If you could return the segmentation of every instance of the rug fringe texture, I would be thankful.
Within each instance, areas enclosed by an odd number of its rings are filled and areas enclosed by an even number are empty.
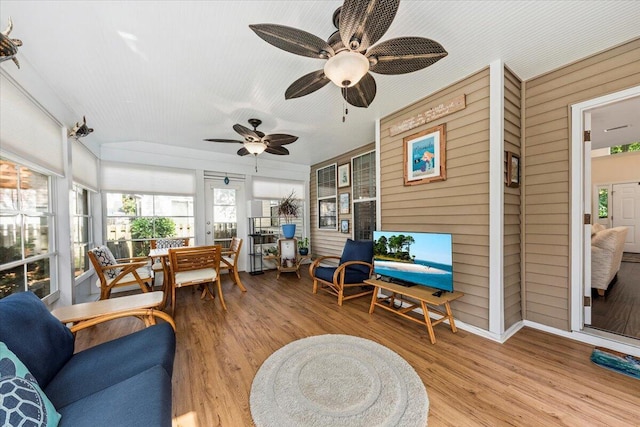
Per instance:
[[[590,360],[596,364],[607,369],[629,376],[636,379],[640,379],[640,358],[600,347],[596,347],[593,351]]]

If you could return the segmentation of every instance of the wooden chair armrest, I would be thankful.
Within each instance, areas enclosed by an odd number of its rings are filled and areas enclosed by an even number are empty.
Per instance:
[[[171,325],[174,331],[176,330],[175,322],[170,315],[158,309],[149,308],[147,309],[136,309],[120,312],[107,314],[81,321],[70,327],[71,332],[74,334],[79,331],[96,325],[101,323],[120,318],[128,317],[132,316],[142,318],[147,327],[155,324],[155,317],[162,319]]]
[[[146,256],[138,256],[140,257],[121,258],[115,260],[120,264],[133,261],[144,261],[148,260],[148,257]]]
[[[134,262],[128,263],[121,263],[113,265],[107,266],[103,266],[102,269],[103,271],[122,268],[130,271],[131,269],[135,270],[136,269],[141,268],[147,265],[147,261],[145,258],[145,261]]]
[[[320,263],[328,259],[334,259],[339,260],[341,256],[322,256],[312,261],[309,267],[309,273],[311,277],[314,277],[314,270],[318,267]]]

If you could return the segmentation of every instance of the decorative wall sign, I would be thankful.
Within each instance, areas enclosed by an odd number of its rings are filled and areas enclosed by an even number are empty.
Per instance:
[[[395,124],[390,127],[390,136],[393,136],[448,115],[466,108],[466,96],[463,94],[448,101],[440,104],[424,112]]]
[[[350,212],[350,194],[348,193],[341,193],[339,196],[339,213],[342,214],[349,214]]]
[[[516,188],[520,186],[520,160],[519,156],[511,152],[506,151],[506,179],[505,181],[507,186],[510,187]]]
[[[338,188],[347,187],[350,185],[350,167],[349,163],[341,165],[338,168]]]
[[[436,181],[446,180],[446,159],[445,124],[437,126],[407,137],[403,139],[404,186],[409,185],[421,184]]]

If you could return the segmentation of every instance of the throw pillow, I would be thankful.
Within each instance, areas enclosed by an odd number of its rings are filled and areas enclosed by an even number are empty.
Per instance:
[[[158,239],[156,242],[156,248],[159,249],[167,249],[172,248],[183,247],[184,245],[184,240],[182,239]]]
[[[15,426],[22,425],[50,427],[57,426],[61,417],[26,367],[4,343],[0,341],[0,426]]]
[[[105,267],[108,266],[116,265],[117,262],[111,251],[107,248],[109,247],[103,245],[96,248],[92,250],[92,251],[98,260],[101,266]],[[108,279],[114,279],[123,269],[110,269],[105,271],[105,274]]]

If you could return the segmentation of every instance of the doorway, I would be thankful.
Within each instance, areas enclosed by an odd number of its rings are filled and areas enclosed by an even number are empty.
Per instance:
[[[247,226],[246,222],[244,181],[232,180],[226,182],[213,179],[205,179],[205,199],[206,207],[205,226],[206,234],[205,245],[222,245],[223,249],[228,248],[233,237],[240,237],[245,243],[247,236]],[[240,271],[245,271],[246,245],[243,245],[242,252],[238,259]]]
[[[611,154],[621,150],[610,147],[625,145],[640,141],[640,117],[637,113],[640,108],[640,86],[571,106],[572,122],[572,154],[571,158],[572,178],[571,220],[572,252],[572,329],[614,341],[628,343],[629,337],[635,346],[640,338],[640,295],[623,294],[627,291],[640,288],[640,264],[621,263],[621,269],[612,272],[617,274],[611,281],[605,280],[607,289],[603,298],[592,287],[599,283],[592,268],[601,276],[603,267],[610,263],[614,270],[615,261],[604,261],[596,248],[592,248],[592,224],[600,224],[607,229],[621,226],[629,228],[624,250],[634,250],[638,239],[636,232],[640,225],[640,204],[636,198],[636,187],[640,187],[640,169],[630,166],[640,160],[640,153]],[[631,108],[632,114],[623,115],[619,110],[624,107]],[[583,139],[583,131],[590,131],[590,138],[585,134]],[[622,258],[622,243],[620,243],[620,258]],[[637,304],[628,304],[635,299]],[[627,326],[634,326],[637,332]]]

